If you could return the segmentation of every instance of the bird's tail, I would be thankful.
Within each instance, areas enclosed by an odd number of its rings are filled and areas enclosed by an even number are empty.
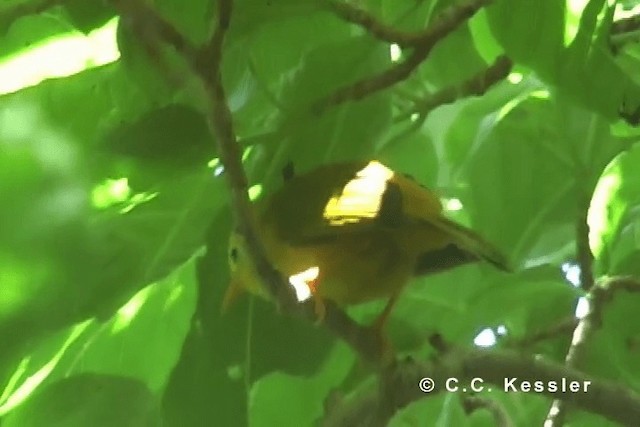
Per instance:
[[[432,221],[433,225],[442,230],[452,237],[455,245],[472,256],[490,263],[500,270],[507,271],[511,271],[508,260],[497,248],[475,232],[444,217],[440,217]]]

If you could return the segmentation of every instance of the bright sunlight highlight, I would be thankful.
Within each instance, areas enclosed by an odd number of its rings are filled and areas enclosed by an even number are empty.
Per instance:
[[[95,186],[92,191],[91,198],[93,206],[101,209],[106,208],[112,205],[126,201],[131,196],[131,189],[128,183],[128,178],[113,179],[107,179],[102,183]]]
[[[331,224],[336,225],[352,222],[357,222],[364,218],[373,218],[378,214],[386,186],[389,179],[393,177],[393,172],[377,161],[370,161],[368,165],[357,173],[356,177],[347,183],[340,195],[332,197],[326,205],[324,210],[323,215]]]
[[[144,304],[148,299],[152,285],[149,285],[141,290],[136,294],[124,305],[117,311],[112,328],[112,333],[116,333],[126,328],[133,320]]]
[[[455,198],[450,198],[452,199],[447,199],[445,202],[445,210],[450,211],[459,211],[463,208],[463,204],[462,203],[459,199]]]
[[[12,93],[26,87],[34,86],[48,78],[63,77],[79,73],[84,70],[107,64],[118,60],[120,56],[116,41],[117,18],[113,18],[108,23],[86,35],[78,32],[68,33],[47,39],[32,47],[0,61],[0,94]]]
[[[91,194],[92,205],[99,209],[105,209],[114,206],[121,206],[119,212],[123,214],[131,211],[137,206],[156,198],[159,192],[150,193],[144,192],[133,194],[129,184],[128,178],[124,177],[116,179],[105,179],[102,183],[98,184],[92,189]]]
[[[263,188],[261,184],[255,184],[248,189],[248,195],[250,200],[253,201],[255,200],[262,194]]]
[[[4,415],[27,399],[36,388],[46,379],[56,366],[72,343],[78,338],[94,320],[87,320],[71,328],[70,332],[66,340],[56,354],[36,372],[24,380],[21,385],[14,390],[7,390],[11,394],[7,396],[3,393],[3,398],[0,402],[0,416]],[[26,362],[23,361],[27,366],[20,365],[13,376],[20,376],[25,372],[30,361],[28,358]],[[17,384],[17,377],[10,380],[10,384]]]
[[[392,62],[396,62],[400,60],[401,56],[401,49],[399,45],[394,43],[390,45],[390,58]]]
[[[614,15],[614,21],[621,20],[621,19],[630,18],[640,14],[640,4],[634,6],[634,7],[625,10],[622,4],[618,2]]]
[[[575,316],[577,319],[581,319],[585,317],[589,312],[590,308],[590,304],[588,299],[585,297],[581,297],[578,301],[577,306],[576,304]]]
[[[574,41],[580,27],[580,22],[587,6],[589,4],[589,0],[566,0],[565,17],[564,42],[565,47],[569,46]],[[596,26],[599,27],[605,24],[604,20],[607,10],[615,4],[612,0],[608,0],[602,6],[597,16]],[[597,34],[598,30],[596,29],[595,33]]]
[[[522,73],[513,72],[508,75],[507,79],[509,82],[510,83],[515,85],[520,83],[523,79],[523,77]]]
[[[580,23],[580,19],[585,8],[589,1],[587,0],[566,0],[565,15],[564,43],[565,47],[570,45],[574,40],[579,28]]]
[[[579,265],[572,263],[567,262],[562,264],[561,268],[565,276],[565,279],[569,282],[575,287],[580,287],[580,278],[581,270]]]
[[[212,169],[213,169],[214,176],[217,177],[221,176],[224,172],[225,168],[224,167],[221,163],[219,158],[214,158],[208,162],[207,166]]]
[[[476,336],[474,340],[474,344],[479,347],[490,347],[496,344],[497,340],[496,334],[493,330],[489,328],[485,328]]]
[[[589,245],[595,257],[598,258],[604,249],[605,243],[610,232],[610,224],[617,224],[626,211],[627,207],[625,202],[616,197],[622,185],[621,171],[617,159],[614,159],[605,169],[596,186],[588,211],[587,218],[587,222],[589,226]]]
[[[313,281],[318,278],[319,272],[319,267],[314,266],[300,273],[293,275],[289,277],[289,282],[294,289],[296,293],[296,297],[299,302],[303,302],[309,299],[312,296],[311,289],[308,283]]]

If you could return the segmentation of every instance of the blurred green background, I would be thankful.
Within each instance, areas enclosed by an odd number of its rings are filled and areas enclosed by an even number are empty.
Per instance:
[[[5,0],[0,5],[0,270],[0,426],[310,426],[322,417],[324,402],[336,393],[347,395],[370,385],[373,375],[347,347],[318,326],[282,316],[267,302],[245,299],[223,317],[219,307],[228,278],[226,244],[231,222],[224,172],[202,113],[202,99],[192,95],[197,85],[173,52],[166,52],[169,77],[108,2]],[[292,161],[300,171],[339,160],[378,159],[441,193],[450,217],[475,229],[507,254],[517,271],[507,275],[477,264],[415,281],[401,298],[389,323],[390,336],[400,354],[423,358],[432,351],[425,339],[434,332],[461,346],[509,346],[574,317],[580,296],[575,255],[576,224],[588,200],[591,247],[597,276],[640,273],[640,130],[633,125],[640,103],[640,46],[632,33],[614,33],[611,22],[640,12],[638,1],[497,0],[442,40],[411,76],[388,89],[329,109],[322,116],[298,114],[301,108],[347,84],[390,68],[411,53],[372,37],[360,27],[346,23],[316,0],[237,0],[224,49],[223,77],[254,198],[278,188],[282,166]],[[602,325],[589,346],[584,371],[640,391],[640,322],[628,321],[638,315],[640,296],[627,294],[608,303]],[[413,403],[394,417],[391,426],[492,426],[494,421],[485,410],[466,414],[458,396],[442,394]],[[444,0],[367,0],[357,3],[383,22],[403,31],[421,30],[454,1]],[[211,33],[216,1],[155,0],[154,8],[195,44],[203,44]],[[428,110],[419,108],[421,99],[479,74],[502,53],[514,61],[513,71],[481,96],[460,96],[457,101]],[[505,407],[517,426],[542,425],[551,401],[538,395],[490,394]],[[562,362],[572,334],[565,332],[534,343],[520,351]],[[607,421],[589,413],[571,412],[566,426],[603,426]],[[350,309],[356,320],[369,321],[381,309],[381,302]]]

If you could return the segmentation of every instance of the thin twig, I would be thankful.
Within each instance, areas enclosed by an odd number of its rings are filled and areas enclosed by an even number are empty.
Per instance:
[[[328,96],[318,101],[312,105],[311,111],[318,114],[331,107],[337,106],[348,101],[356,101],[390,87],[399,82],[408,78],[412,73],[426,58],[430,51],[430,47],[417,48],[403,61],[396,64],[376,75],[367,77],[347,86],[338,89]]]
[[[572,341],[565,358],[565,362],[568,367],[578,367],[586,352],[587,344],[600,323],[599,319],[603,308],[602,299],[596,298],[598,294],[590,291],[594,290],[595,281],[593,267],[594,258],[589,245],[589,227],[587,217],[590,204],[590,198],[585,192],[579,201],[579,213],[576,223],[576,256],[580,270],[580,285],[583,290],[588,293],[589,301],[587,313],[578,323],[573,333]],[[559,427],[563,425],[567,410],[566,402],[555,399],[552,404],[546,418],[545,427]]]
[[[374,37],[382,41],[395,44],[403,48],[411,48],[420,46],[430,42],[435,38],[439,39],[453,30],[448,27],[448,22],[464,21],[470,18],[480,8],[489,4],[493,0],[472,0],[452,7],[436,18],[436,23],[424,30],[412,31],[402,31],[382,22],[369,12],[348,2],[337,0],[324,0],[329,10],[345,21],[362,27]]]
[[[508,346],[511,348],[525,349],[543,341],[566,335],[575,330],[579,322],[573,315],[564,319],[548,328],[526,337],[509,342]]]
[[[329,107],[336,106],[348,101],[355,101],[390,87],[399,82],[409,77],[412,73],[428,56],[435,44],[473,16],[480,8],[489,3],[489,0],[471,0],[450,8],[446,11],[425,30],[420,33],[420,37],[412,44],[413,50],[405,60],[393,65],[388,69],[375,75],[364,78],[350,85],[338,89],[333,93],[313,104],[311,111],[318,113]]]
[[[149,42],[161,41],[170,45],[188,61],[191,62],[196,58],[196,50],[192,43],[188,40],[167,21],[161,16],[148,4],[139,0],[111,0],[111,3],[125,20],[136,30],[136,34],[142,41]]]
[[[607,277],[600,281],[598,290],[599,289],[607,295],[602,297],[606,300],[612,297],[616,293],[620,291],[625,291],[631,293],[635,293],[640,292],[640,280],[631,276],[614,276],[612,277]]]
[[[589,234],[588,215],[591,199],[590,195],[584,194],[579,202],[579,216],[576,225],[576,251],[578,264],[580,268],[580,286],[585,292],[589,292],[593,288],[595,281],[593,267],[594,258],[589,245]]]
[[[513,65],[510,59],[503,55],[501,55],[489,66],[459,85],[453,85],[440,90],[428,97],[415,102],[414,106],[410,109],[399,114],[393,121],[401,121],[411,117],[414,113],[425,117],[431,111],[436,108],[443,105],[452,103],[460,99],[472,96],[481,96],[494,85],[508,76]]]
[[[337,0],[323,0],[328,9],[344,21],[363,27],[368,33],[380,40],[390,43],[394,43],[402,47],[411,47],[415,45],[424,31],[406,32],[395,28],[380,21],[373,15],[367,11],[355,5],[348,2]]]

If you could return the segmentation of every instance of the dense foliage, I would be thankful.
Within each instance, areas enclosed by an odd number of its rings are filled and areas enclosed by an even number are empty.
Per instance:
[[[478,264],[415,280],[400,300],[389,323],[389,334],[398,354],[425,361],[439,354],[427,339],[437,333],[448,345],[470,348],[478,343],[563,364],[572,340],[578,301],[609,277],[625,276],[625,290],[607,289],[590,318],[588,339],[574,368],[620,386],[620,393],[640,393],[640,296],[635,278],[640,275],[640,158],[640,79],[638,17],[620,18],[639,4],[635,1],[496,0],[492,2],[439,0],[372,0],[348,2],[308,0],[236,0],[223,48],[222,78],[254,198],[280,186],[282,168],[291,161],[299,171],[334,161],[375,158],[440,192],[452,218],[475,229],[507,254],[515,270],[509,275]],[[3,81],[20,77],[2,74],[3,64],[62,35],[79,37],[84,50],[93,31],[119,18],[115,40],[120,56],[103,64],[7,93],[0,97],[0,360],[0,426],[310,426],[340,404],[376,390],[375,374],[351,349],[321,326],[277,313],[274,303],[245,299],[222,317],[219,308],[228,278],[226,246],[232,220],[225,171],[207,120],[208,94],[188,60],[187,45],[207,46],[216,25],[217,1],[155,0],[152,9],[186,39],[186,45],[177,45],[125,5],[145,2],[6,0],[0,7],[0,75]],[[466,394],[441,392],[416,401],[396,412],[389,426],[495,426],[489,405],[470,405]],[[540,393],[485,392],[477,395],[495,403],[517,426],[542,425],[553,399]],[[457,2],[481,9],[457,20],[448,33],[429,38],[436,45],[406,73],[399,72],[423,46],[400,39],[447,20]],[[608,422],[593,408],[565,408],[565,426],[603,426]],[[338,99],[330,95],[358,81],[370,81],[390,69],[386,87],[360,86]],[[384,305],[377,302],[348,310],[357,321],[369,322]],[[58,56],[18,66],[19,74],[42,70],[67,58]],[[356,6],[373,20],[357,20]]]

